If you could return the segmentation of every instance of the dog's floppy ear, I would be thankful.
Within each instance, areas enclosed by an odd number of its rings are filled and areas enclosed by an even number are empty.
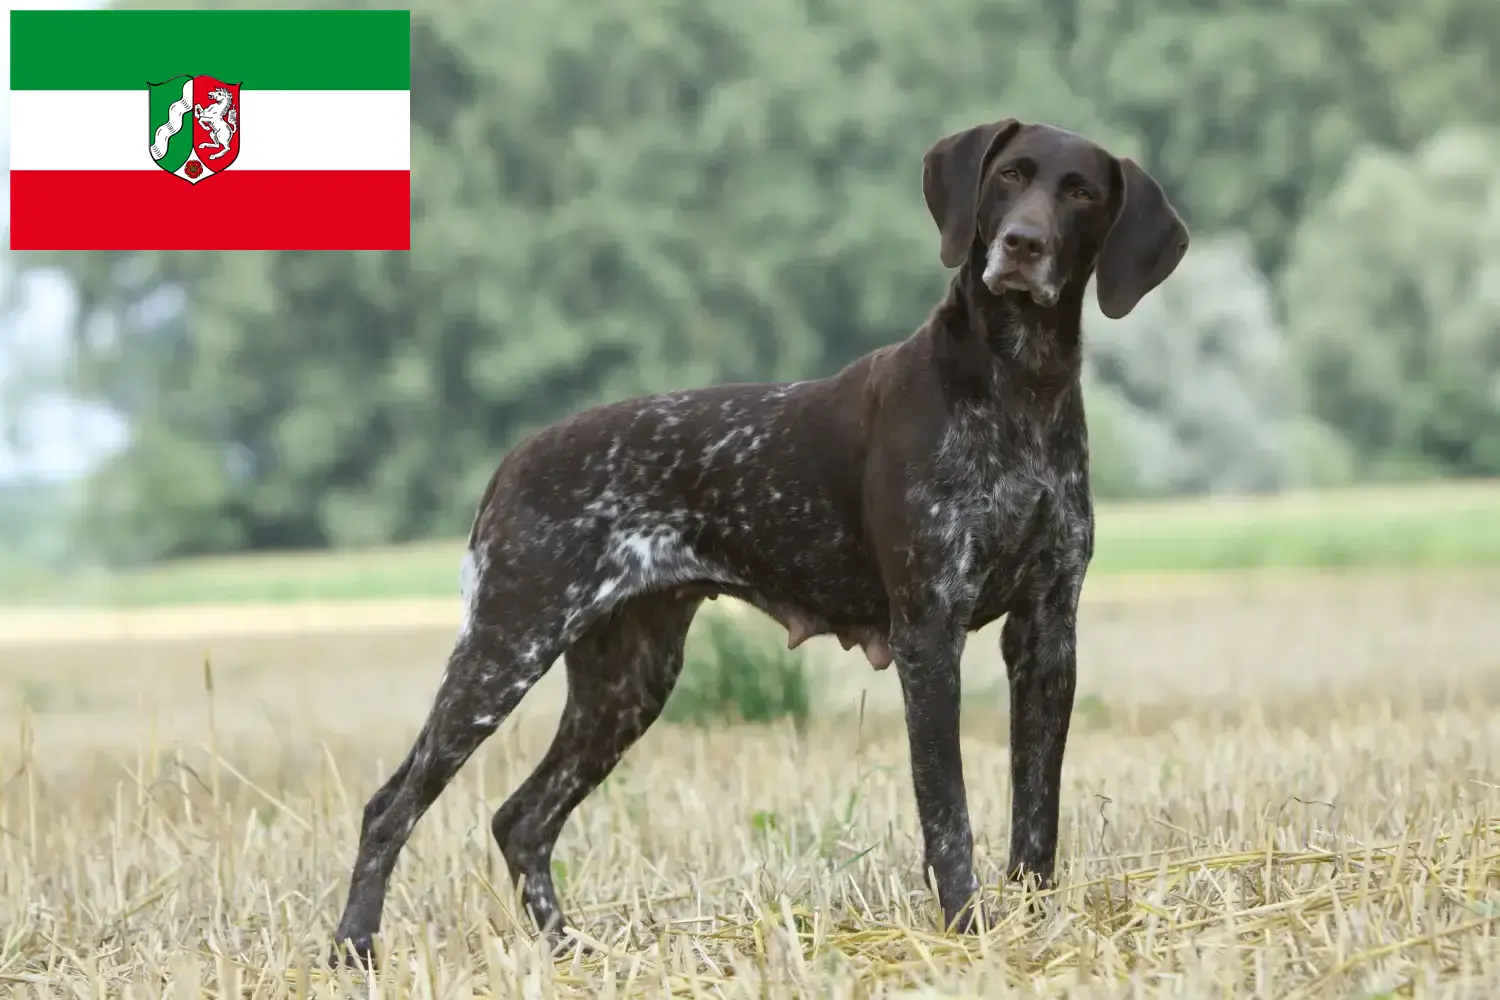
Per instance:
[[[964,261],[973,242],[976,229],[977,196],[983,168],[994,151],[1002,147],[1021,127],[1016,119],[1003,119],[949,135],[937,141],[926,153],[923,160],[923,193],[929,211],[940,232],[940,255],[943,265],[948,268],[956,267]]]
[[[1099,254],[1096,275],[1096,294],[1102,312],[1111,319],[1118,319],[1130,313],[1141,299],[1169,276],[1176,269],[1188,247],[1190,233],[1157,182],[1133,160],[1120,157],[1114,166],[1116,190],[1122,193],[1123,203]]]

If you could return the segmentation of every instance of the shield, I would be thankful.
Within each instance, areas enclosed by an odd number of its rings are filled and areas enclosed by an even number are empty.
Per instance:
[[[154,162],[169,173],[195,184],[229,167],[236,160],[240,147],[240,83],[230,84],[209,76],[192,76],[184,74],[160,83],[148,83],[150,117],[149,152]]]

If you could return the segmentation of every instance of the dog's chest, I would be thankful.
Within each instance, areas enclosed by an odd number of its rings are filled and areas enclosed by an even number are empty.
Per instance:
[[[929,508],[941,546],[947,550],[956,572],[975,586],[992,576],[1005,580],[1021,572],[1043,551],[1065,549],[1073,545],[1077,513],[1069,509],[1078,473],[1073,456],[1050,445],[1042,421],[996,419],[993,414],[977,410],[958,414],[945,435],[928,488]]]

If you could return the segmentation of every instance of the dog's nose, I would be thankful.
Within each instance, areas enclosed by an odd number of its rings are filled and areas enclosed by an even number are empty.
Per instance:
[[[1002,244],[1007,252],[1021,259],[1034,260],[1041,257],[1046,251],[1046,240],[1045,235],[1040,228],[1023,223],[1013,223],[1004,230],[1001,235]]]

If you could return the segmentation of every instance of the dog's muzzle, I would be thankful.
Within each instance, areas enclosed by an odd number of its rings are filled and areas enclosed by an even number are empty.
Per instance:
[[[990,291],[998,295],[1008,291],[1025,291],[1039,306],[1050,307],[1057,302],[1059,290],[1055,274],[1055,256],[1048,241],[1038,228],[1012,224],[1003,227],[988,247],[982,279]]]

